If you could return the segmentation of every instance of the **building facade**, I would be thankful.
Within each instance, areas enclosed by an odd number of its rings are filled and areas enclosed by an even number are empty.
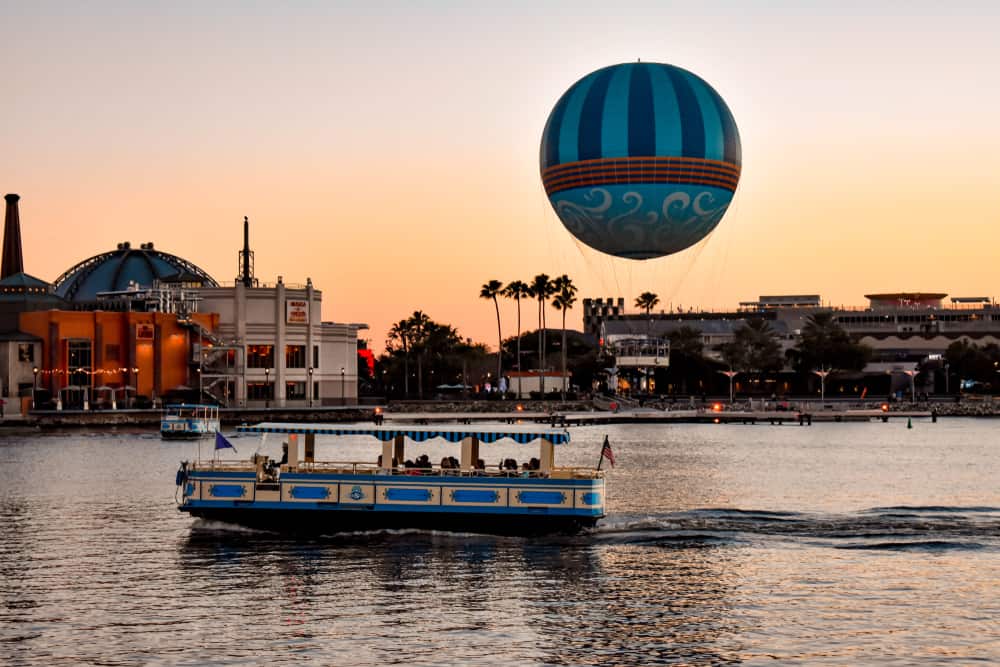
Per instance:
[[[201,351],[205,385],[220,399],[230,394],[237,405],[262,406],[356,405],[358,380],[357,357],[357,333],[367,325],[324,322],[321,315],[322,292],[314,288],[310,279],[303,285],[286,284],[280,275],[274,285],[246,285],[239,280],[231,287],[201,288],[198,292],[200,310],[218,314],[218,325],[211,340],[207,340]]]

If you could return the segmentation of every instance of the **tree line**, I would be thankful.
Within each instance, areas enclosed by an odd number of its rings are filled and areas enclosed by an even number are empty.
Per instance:
[[[493,302],[497,325],[497,351],[493,354],[486,345],[461,336],[456,328],[436,322],[420,310],[394,324],[388,333],[386,352],[376,360],[374,377],[368,378],[371,391],[398,397],[427,397],[426,384],[447,385],[468,394],[468,387],[488,381],[495,385],[510,371],[549,369],[551,355],[558,354],[563,380],[555,389],[563,399],[567,396],[566,374],[571,370],[574,384],[589,389],[612,362],[590,337],[566,330],[566,315],[576,302],[577,287],[566,274],[553,278],[541,273],[529,281],[487,281],[480,287],[479,298]],[[746,384],[762,387],[790,367],[794,392],[814,393],[825,382],[856,375],[871,361],[872,349],[853,340],[830,312],[811,313],[796,336],[796,344],[784,351],[779,335],[765,318],[751,316],[734,331],[730,340],[707,351],[702,331],[685,324],[660,337],[670,344],[670,365],[653,371],[658,393],[688,394],[726,391],[725,374],[737,374]],[[987,389],[1000,383],[1000,347],[992,343],[981,347],[964,340],[953,342],[941,359],[924,361],[919,370],[944,379],[945,387],[935,387],[935,392],[948,391],[948,377],[954,378],[953,391],[959,390],[959,382],[974,382]],[[516,303],[516,336],[504,338],[499,299],[509,299]],[[561,334],[556,341],[547,328],[546,311],[549,303],[561,313]],[[537,328],[533,331],[523,329],[522,301],[535,301]],[[644,291],[633,303],[649,317],[659,301],[657,294]],[[541,394],[548,393],[541,375]],[[646,334],[652,336],[652,317]]]

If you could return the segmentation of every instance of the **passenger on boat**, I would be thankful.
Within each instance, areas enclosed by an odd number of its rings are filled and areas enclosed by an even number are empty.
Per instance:
[[[522,477],[528,477],[532,476],[532,472],[538,471],[540,468],[540,463],[539,459],[535,458],[531,458],[530,461],[526,462],[522,465]]]
[[[459,464],[458,460],[451,456],[441,458],[440,467],[443,470],[459,469]]]
[[[279,465],[284,465],[288,463],[288,443],[285,441],[282,445],[282,457],[280,461]]]

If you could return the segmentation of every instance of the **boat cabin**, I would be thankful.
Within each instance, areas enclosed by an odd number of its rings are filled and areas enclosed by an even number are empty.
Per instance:
[[[237,428],[240,433],[281,434],[284,452],[281,462],[259,454],[244,462],[212,460],[184,465],[178,475],[178,484],[183,486],[181,509],[196,516],[269,528],[330,532],[406,528],[514,534],[572,532],[594,525],[604,514],[604,472],[590,468],[560,467],[555,462],[555,446],[569,443],[569,433],[564,429],[524,425],[479,425],[453,428],[415,425],[372,426],[366,425],[265,423]],[[321,461],[316,458],[316,438],[372,435],[380,445],[366,461]],[[488,466],[484,460],[486,446],[506,438],[533,447],[531,458],[520,467],[511,458]],[[437,437],[456,444],[458,457],[449,456],[436,463],[423,456],[410,461],[407,448]]]

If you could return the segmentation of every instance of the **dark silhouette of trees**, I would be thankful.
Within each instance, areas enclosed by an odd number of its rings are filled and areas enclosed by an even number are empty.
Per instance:
[[[719,345],[719,351],[724,362],[733,370],[753,375],[780,370],[784,364],[780,344],[769,323],[761,319],[751,319],[735,330],[733,340]]]
[[[515,300],[517,307],[517,334],[516,338],[517,346],[515,360],[516,358],[516,367],[519,373],[522,371],[521,338],[521,299],[531,297],[531,291],[530,287],[527,283],[518,280],[510,282],[503,290],[503,296]],[[521,378],[519,374],[518,380],[517,395],[521,396]]]
[[[502,376],[502,341],[501,320],[498,302],[498,296],[502,295],[503,284],[497,280],[490,280],[481,287],[479,297],[485,299],[492,300],[494,304],[496,313],[498,334],[497,363],[497,383]]]
[[[814,370],[861,370],[867,364],[872,352],[870,347],[853,342],[848,333],[834,319],[832,313],[820,312],[809,316],[802,329],[798,345],[789,352],[789,359],[793,368],[800,373],[809,373]]]
[[[552,284],[554,289],[553,306],[562,313],[562,337],[561,342],[562,372],[561,395],[562,400],[566,399],[567,344],[566,331],[566,314],[575,302],[577,289],[568,276],[564,274],[554,280]]]

